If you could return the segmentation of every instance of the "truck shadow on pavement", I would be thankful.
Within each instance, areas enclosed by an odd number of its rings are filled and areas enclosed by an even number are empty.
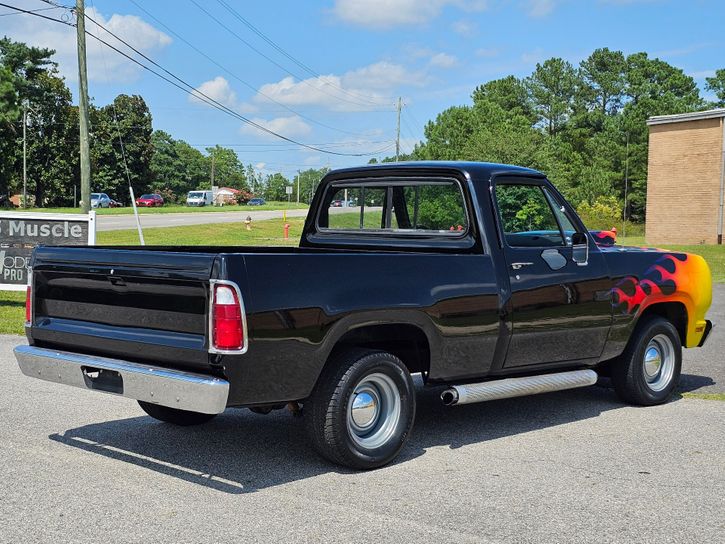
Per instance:
[[[196,427],[175,427],[144,416],[87,425],[48,436],[53,441],[227,493],[238,494],[251,492],[332,472],[351,475],[356,472],[330,464],[318,456],[310,447],[300,418],[293,417],[285,409],[263,417],[244,409],[229,409],[209,423]],[[445,445],[452,449],[597,417],[603,412],[625,407],[604,383],[583,389],[445,408],[438,399],[442,388],[418,389],[416,424],[408,443],[394,464],[404,463],[424,454],[427,448]]]

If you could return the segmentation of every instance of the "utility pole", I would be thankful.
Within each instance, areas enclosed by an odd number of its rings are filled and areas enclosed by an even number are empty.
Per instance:
[[[300,200],[300,174],[298,170],[297,175],[297,200],[296,198],[297,204],[299,204]]]
[[[211,189],[213,190],[215,179],[215,158],[213,153],[212,151],[211,158]]]
[[[400,122],[402,103],[402,98],[399,96],[397,104],[397,118],[396,141],[396,162],[400,161],[399,160],[400,150]]]
[[[629,158],[629,131],[626,134],[626,143],[625,166],[625,176],[624,199],[623,215],[622,234],[622,238],[626,237],[626,229],[627,209],[628,187]]]
[[[82,212],[87,214],[90,210],[90,160],[89,137],[89,113],[86,52],[84,0],[76,0],[76,11],[77,44],[79,79],[79,107],[80,129],[80,157],[81,191]]]
[[[27,116],[28,104],[26,99],[23,103],[23,200],[22,207],[27,209],[27,166],[26,162],[27,150]]]

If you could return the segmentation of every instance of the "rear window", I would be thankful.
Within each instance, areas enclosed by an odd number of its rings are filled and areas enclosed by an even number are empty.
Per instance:
[[[190,192],[188,196],[188,198],[202,198],[204,197],[204,193],[202,192]]]
[[[318,218],[318,230],[370,234],[410,234],[460,236],[468,231],[468,218],[461,188],[456,180],[392,180],[387,183],[379,181],[334,184],[329,187]]]

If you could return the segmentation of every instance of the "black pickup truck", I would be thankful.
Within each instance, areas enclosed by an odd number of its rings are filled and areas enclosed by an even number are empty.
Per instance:
[[[587,230],[571,207],[542,173],[519,167],[481,163],[429,162],[390,164],[332,171],[319,183],[298,247],[38,247],[33,254],[26,327],[29,344],[14,349],[21,368],[27,376],[133,398],[153,418],[180,425],[201,424],[230,407],[245,407],[260,413],[287,406],[302,417],[316,451],[335,463],[364,469],[382,466],[398,455],[413,427],[417,399],[411,375],[419,373],[425,385],[441,387],[441,402],[451,405],[592,385],[600,373],[609,375],[620,398],[642,406],[665,402],[678,384],[683,348],[701,346],[712,328],[704,316],[711,303],[711,274],[705,261],[697,255],[612,245],[610,238]]]

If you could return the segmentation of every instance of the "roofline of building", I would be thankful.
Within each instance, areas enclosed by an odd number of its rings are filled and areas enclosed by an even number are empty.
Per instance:
[[[670,115],[655,116],[651,117],[647,120],[647,125],[655,125],[672,123],[693,121],[725,117],[725,108],[721,108],[704,111],[687,113]]]

